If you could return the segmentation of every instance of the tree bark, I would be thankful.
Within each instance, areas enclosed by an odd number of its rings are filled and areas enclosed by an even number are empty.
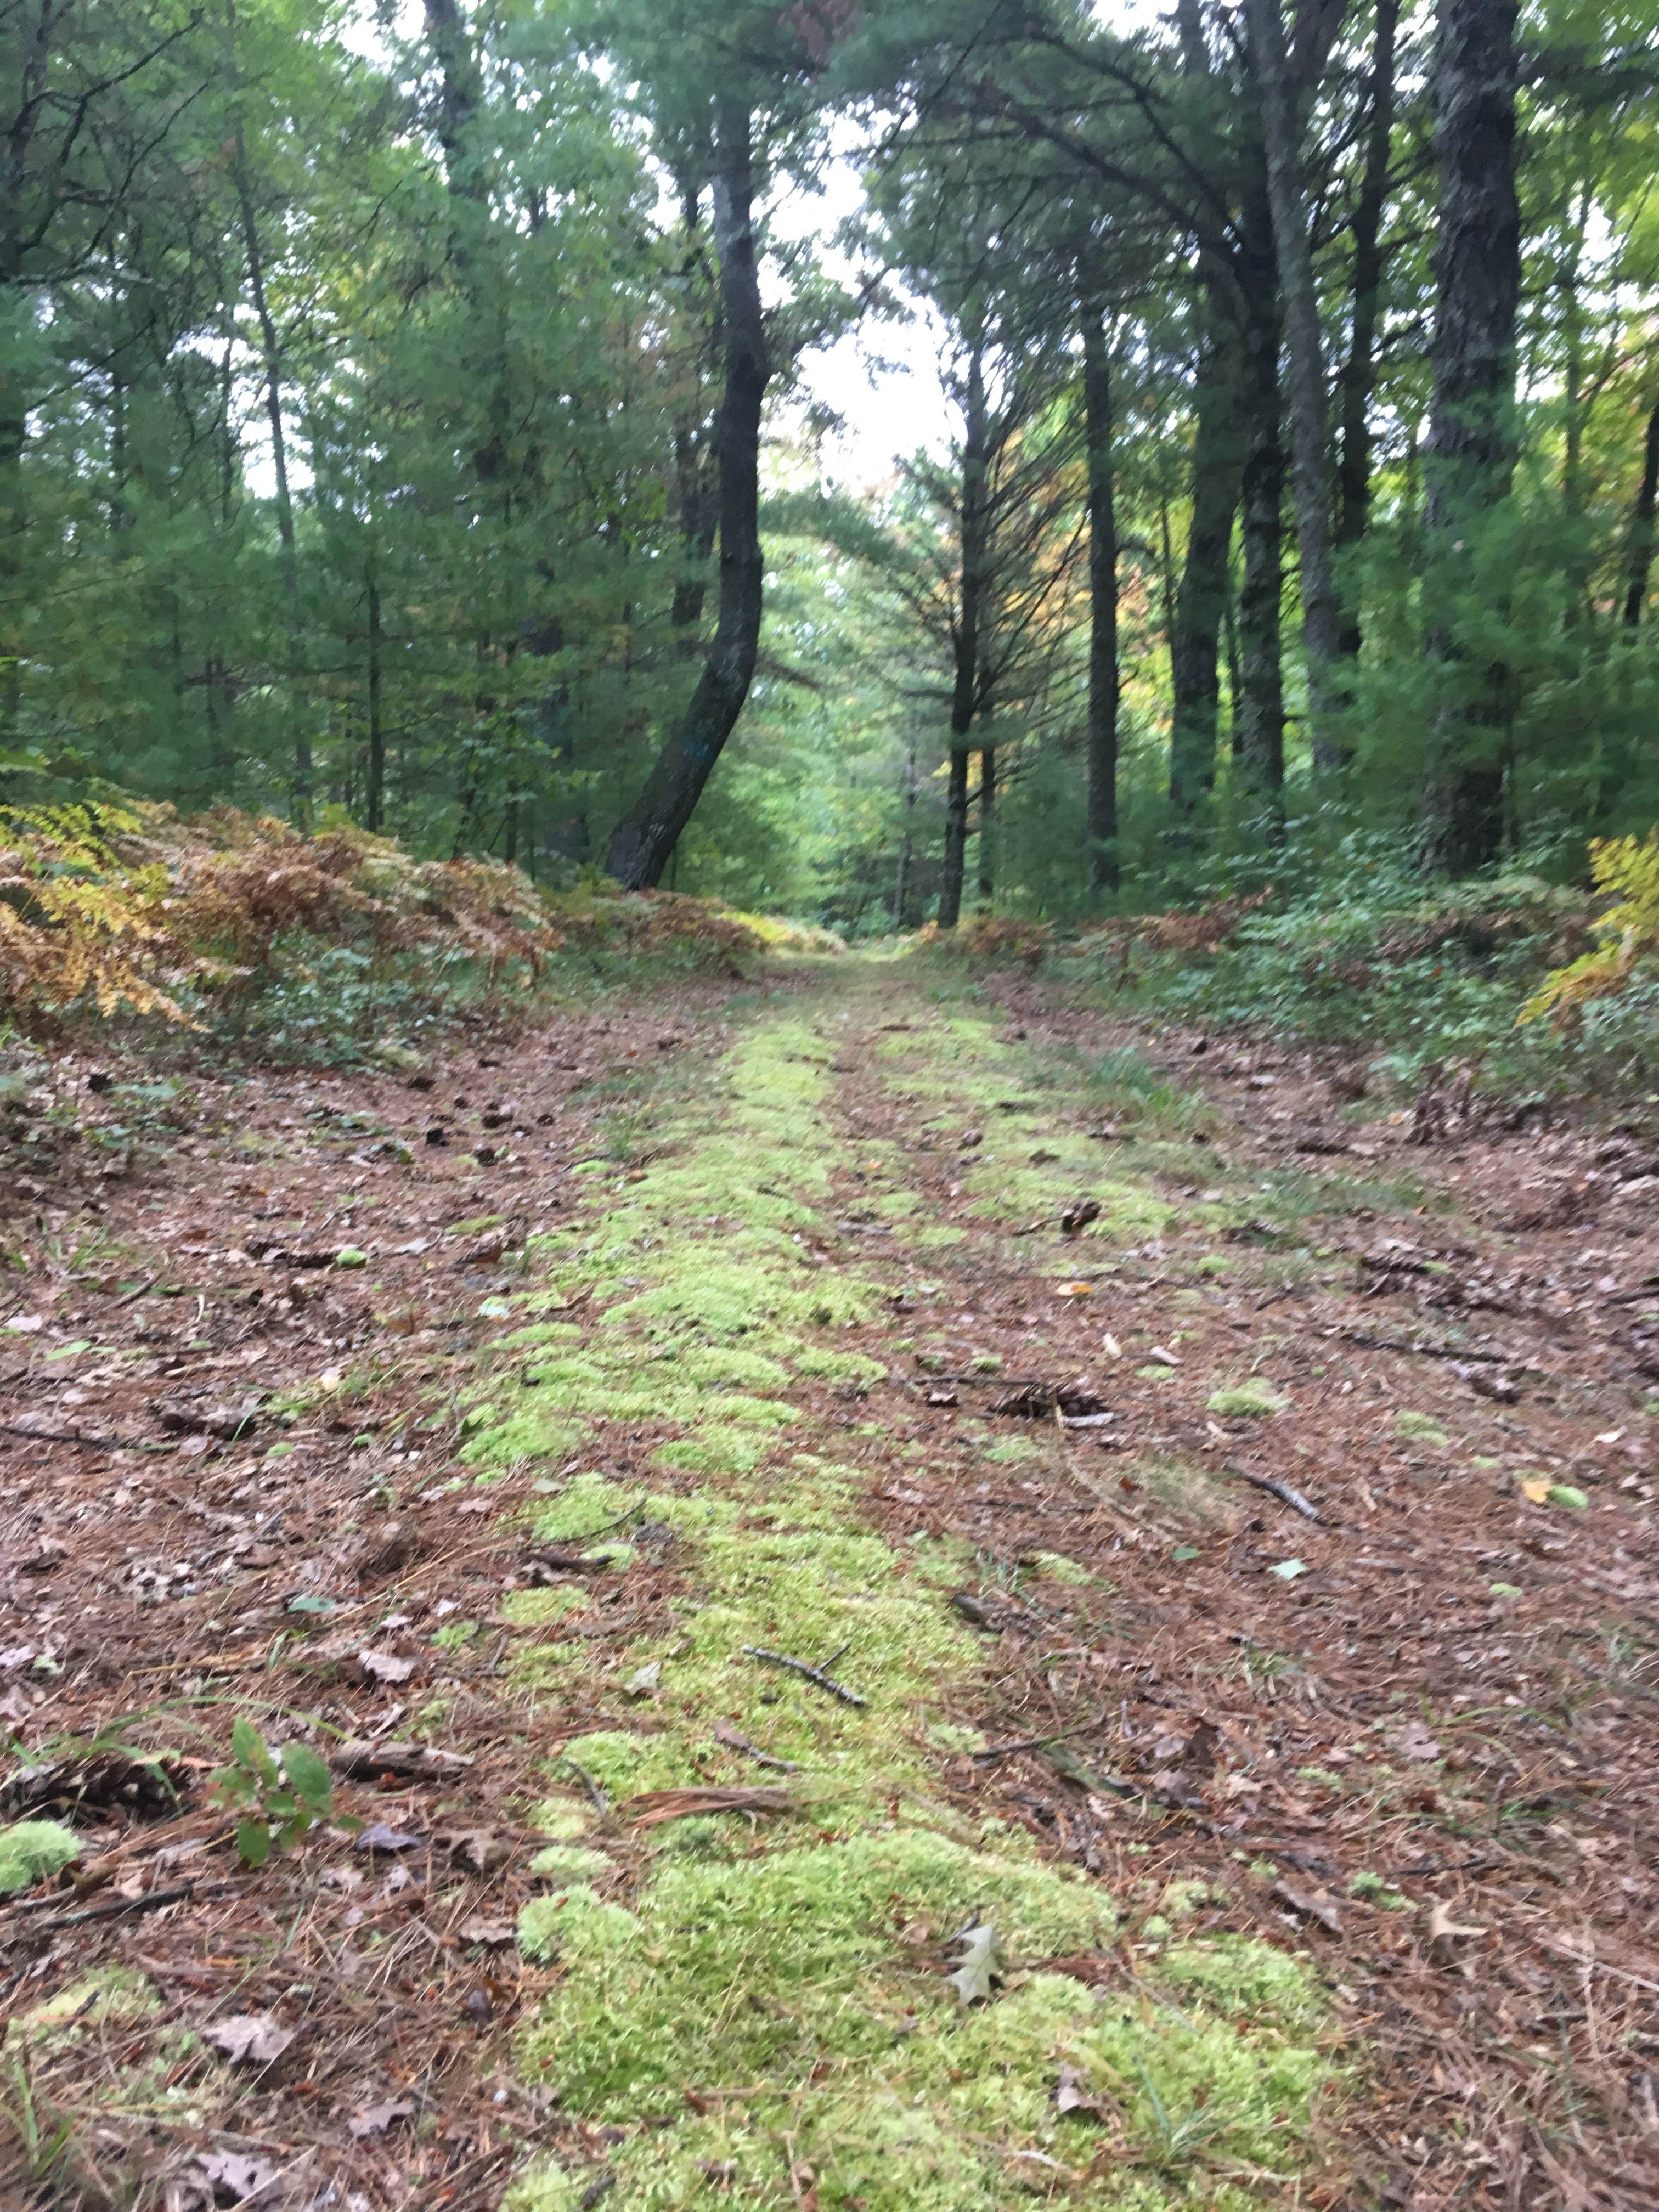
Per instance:
[[[1106,894],[1115,891],[1119,884],[1117,787],[1121,684],[1118,653],[1118,608],[1114,401],[1111,364],[1106,333],[1099,313],[1089,308],[1083,317],[1084,374],[1089,528],[1089,576],[1091,623],[1087,715],[1086,879],[1090,902],[1097,908]]]
[[[1270,832],[1276,835],[1282,820],[1284,769],[1282,642],[1284,456],[1279,366],[1281,332],[1273,228],[1264,172],[1244,198],[1239,270],[1244,325],[1245,373],[1242,396],[1245,443],[1242,483],[1243,579],[1238,598],[1239,672],[1233,743],[1236,777],[1247,793],[1268,809]]]
[[[982,744],[979,751],[980,779],[978,795],[978,856],[977,891],[981,903],[988,908],[995,897],[995,842],[997,804],[998,797],[994,746]]]
[[[1353,246],[1350,347],[1340,378],[1340,446],[1336,547],[1345,552],[1360,545],[1369,527],[1371,500],[1370,404],[1376,380],[1376,354],[1382,286],[1382,227],[1386,209],[1394,113],[1399,0],[1376,0],[1365,155],[1352,222]],[[1358,605],[1351,592],[1341,610],[1339,651],[1350,664],[1358,658],[1363,639]]]
[[[1186,558],[1176,596],[1170,644],[1172,707],[1169,792],[1171,807],[1178,816],[1191,817],[1214,785],[1218,716],[1218,639],[1226,599],[1232,526],[1240,493],[1240,449],[1237,417],[1238,387],[1236,335],[1231,320],[1212,313],[1209,339],[1195,381],[1196,418],[1192,455],[1192,501]]]
[[[960,528],[960,587],[953,641],[953,678],[950,721],[951,746],[943,869],[937,921],[940,929],[954,928],[959,921],[965,869],[969,757],[969,737],[981,705],[981,635],[982,629],[989,448],[989,420],[984,369],[985,343],[982,330],[969,333],[964,407]]]
[[[383,825],[385,787],[385,753],[382,702],[383,672],[383,641],[380,592],[372,558],[367,578],[368,644],[367,684],[368,750],[368,753],[367,826],[373,834],[380,832]]]
[[[304,638],[301,615],[298,556],[289,471],[283,402],[281,343],[265,287],[262,249],[242,119],[239,106],[233,137],[235,184],[242,227],[246,275],[260,335],[264,403],[271,443],[275,507],[289,664],[288,673],[293,711],[292,802],[296,822],[302,827],[309,826],[313,797],[313,759],[304,698],[295,695],[304,661]]]
[[[1656,403],[1648,418],[1644,441],[1643,469],[1632,514],[1626,560],[1627,586],[1622,612],[1623,624],[1632,630],[1639,626],[1647,594],[1654,551],[1656,531],[1656,508],[1659,502],[1659,403]]]
[[[1292,481],[1299,551],[1311,747],[1316,769],[1327,774],[1346,766],[1351,755],[1335,730],[1333,675],[1340,648],[1340,616],[1332,555],[1327,388],[1323,341],[1311,255],[1308,207],[1302,171],[1300,115],[1290,77],[1279,0],[1247,0],[1249,50],[1260,94],[1273,228],[1283,307],[1292,457]]]
[[[1500,668],[1468,669],[1453,623],[1468,570],[1469,538],[1486,514],[1510,493],[1515,458],[1516,331],[1520,272],[1519,216],[1514,174],[1516,0],[1438,0],[1432,86],[1439,196],[1432,404],[1428,447],[1425,526],[1429,657],[1441,665],[1442,697],[1434,718],[1424,811],[1424,848],[1429,865],[1451,875],[1465,874],[1497,859],[1502,842],[1510,720],[1506,673]]]
[[[741,103],[723,100],[717,112],[712,198],[722,306],[725,388],[715,428],[719,514],[719,604],[716,629],[696,690],[659,757],[635,805],[613,830],[607,860],[608,873],[631,889],[656,885],[748,697],[756,665],[763,608],[763,560],[758,530],[758,461],[762,411],[769,374],[753,228],[752,117]]]

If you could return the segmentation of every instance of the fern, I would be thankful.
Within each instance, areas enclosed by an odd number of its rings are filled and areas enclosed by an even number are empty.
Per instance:
[[[1616,994],[1628,986],[1639,962],[1659,948],[1659,829],[1643,839],[1593,840],[1589,851],[1597,894],[1613,902],[1594,925],[1597,943],[1593,950],[1551,974],[1523,1006],[1517,1019],[1526,1024],[1548,1014],[1560,1028],[1571,1027],[1589,1001]]]

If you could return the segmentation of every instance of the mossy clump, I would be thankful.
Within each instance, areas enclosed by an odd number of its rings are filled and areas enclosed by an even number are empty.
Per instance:
[[[1395,1411],[1393,1425],[1395,1434],[1403,1440],[1419,1443],[1436,1449],[1446,1449],[1449,1441],[1446,1430],[1438,1419],[1417,1409],[1404,1408]]]
[[[1242,1384],[1217,1389],[1207,1400],[1207,1411],[1219,1418],[1267,1417],[1283,1412],[1288,1401],[1263,1377],[1253,1376]]]
[[[70,1830],[53,1821],[24,1821],[0,1829],[0,1897],[15,1894],[61,1871],[80,1854],[80,1839]]]
[[[1158,1964],[1177,2005],[1143,1994],[1108,1996],[1037,1963],[1110,1940],[1114,1917],[1097,1888],[1056,1869],[975,1852],[933,1835],[889,1832],[724,1864],[688,1858],[663,1866],[634,1914],[577,1893],[538,1905],[533,1940],[566,1969],[521,2055],[574,2116],[629,2130],[615,2154],[618,2203],[634,2212],[664,2212],[701,2202],[710,2166],[738,2174],[744,2204],[787,2206],[791,2165],[813,2166],[820,2205],[876,2212],[996,2212],[1014,2199],[1021,2178],[1071,2172],[1075,2201],[1089,2206],[1242,2208],[1255,2200],[1224,2177],[1228,2165],[1283,2165],[1284,2135],[1303,2129],[1329,2067],[1314,2043],[1320,2010],[1311,1980],[1281,1954],[1249,1942],[1179,1946]],[[957,1930],[973,1922],[998,1929],[1006,1986],[988,2002],[962,2009],[941,1978]],[[564,2212],[593,2177],[550,2169],[520,2191],[518,2212]],[[1054,2087],[1067,2066],[1115,2120],[1056,2112]],[[687,2114],[685,2093],[744,2083],[740,2103],[697,2097],[702,2117]],[[1121,2165],[1094,2154],[1127,2135],[1139,2159]],[[1135,2165],[1158,2169],[1156,2188]]]

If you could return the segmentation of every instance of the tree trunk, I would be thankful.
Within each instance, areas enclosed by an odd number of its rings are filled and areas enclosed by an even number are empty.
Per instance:
[[[964,875],[969,801],[969,750],[966,747],[951,749],[947,785],[943,872],[936,925],[942,930],[956,928],[959,920]]]
[[[1649,415],[1645,434],[1643,470],[1632,515],[1626,561],[1627,587],[1621,616],[1626,627],[1635,630],[1639,625],[1648,591],[1655,543],[1656,507],[1659,503],[1659,405],[1657,402]]]
[[[959,921],[965,867],[969,757],[969,737],[981,705],[981,655],[989,431],[982,331],[970,331],[964,407],[960,528],[960,587],[953,642],[954,666],[950,723],[951,742],[943,872],[937,921],[940,929],[954,928]]]
[[[385,753],[382,702],[383,665],[381,605],[378,580],[371,560],[367,581],[368,641],[367,684],[368,738],[367,804],[367,825],[371,833],[380,833],[383,825],[385,787]]]
[[[1243,574],[1237,603],[1238,677],[1235,695],[1233,745],[1235,779],[1244,797],[1267,808],[1270,836],[1276,836],[1281,822],[1284,754],[1282,645],[1284,451],[1279,367],[1282,332],[1276,253],[1264,150],[1258,139],[1243,193],[1236,270],[1243,332],[1243,368],[1240,397],[1244,446],[1241,486]]]
[[[995,896],[995,847],[997,789],[994,746],[983,744],[979,752],[980,780],[978,799],[978,859],[977,894],[981,905],[989,908]]]
[[[1308,207],[1302,172],[1300,117],[1290,80],[1279,0],[1246,0],[1250,56],[1259,88],[1273,228],[1283,307],[1291,438],[1292,480],[1299,550],[1311,749],[1316,769],[1326,773],[1346,767],[1351,756],[1334,729],[1333,674],[1340,647],[1340,620],[1331,545],[1329,459],[1324,348],[1311,255]]]
[[[688,406],[676,422],[672,439],[678,526],[684,568],[674,591],[670,617],[678,649],[688,656],[694,655],[707,594],[707,568],[714,544],[715,517],[698,414]],[[698,267],[701,218],[700,191],[696,181],[683,176],[678,181],[686,247],[680,270],[690,295]],[[699,361],[695,390],[700,393],[702,380],[702,362]],[[720,335],[717,324],[710,337],[718,349]]]
[[[914,734],[908,739],[902,784],[902,825],[897,859],[892,908],[892,925],[896,933],[903,929],[914,854],[914,819],[916,799],[916,744]]]
[[[1365,158],[1352,222],[1353,246],[1350,347],[1340,379],[1340,447],[1336,546],[1345,552],[1362,544],[1370,525],[1371,456],[1370,409],[1376,380],[1376,353],[1382,280],[1382,227],[1387,203],[1395,100],[1395,52],[1400,0],[1376,0]],[[1341,610],[1339,649],[1345,662],[1358,659],[1362,640],[1358,604],[1351,592]]]
[[[241,221],[246,279],[260,334],[264,402],[271,442],[275,507],[289,664],[288,677],[293,714],[292,804],[296,822],[302,827],[309,826],[313,795],[313,761],[304,697],[298,691],[304,659],[296,542],[288,465],[280,342],[265,288],[261,244],[241,116],[238,112],[234,133],[234,179]]]
[[[1186,560],[1176,596],[1170,645],[1172,702],[1170,776],[1170,801],[1177,816],[1192,816],[1214,784],[1218,712],[1218,638],[1226,601],[1232,526],[1240,491],[1240,449],[1237,430],[1237,344],[1231,323],[1212,313],[1210,339],[1195,381],[1196,420],[1192,455],[1192,501]]]
[[[1115,462],[1111,362],[1101,315],[1089,308],[1083,318],[1084,373],[1089,526],[1090,643],[1087,716],[1086,882],[1091,903],[1096,907],[1119,884],[1117,787],[1121,686],[1118,655],[1117,539],[1115,516]]]
[[[1520,270],[1519,220],[1514,173],[1516,0],[1438,0],[1432,87],[1439,195],[1432,409],[1426,461],[1425,559],[1428,656],[1442,668],[1441,700],[1434,718],[1424,813],[1424,847],[1429,865],[1455,876],[1494,860],[1501,849],[1509,737],[1508,682],[1502,668],[1468,669],[1455,640],[1453,621],[1468,572],[1468,542],[1483,516],[1510,492],[1515,457],[1516,331]]]
[[[723,100],[717,113],[712,197],[722,303],[725,388],[715,429],[719,511],[719,607],[716,629],[696,690],[657,760],[635,805],[613,830],[607,860],[607,872],[631,889],[656,885],[738,720],[753,678],[762,618],[763,561],[758,531],[758,460],[762,410],[769,374],[752,222],[752,118],[746,106]]]

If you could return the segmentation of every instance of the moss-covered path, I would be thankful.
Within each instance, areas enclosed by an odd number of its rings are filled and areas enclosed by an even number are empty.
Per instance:
[[[985,1809],[982,1721],[1008,1705],[988,1628],[1042,1619],[1045,1589],[1087,1608],[1091,1573],[1057,1550],[1014,1563],[957,1534],[885,1528],[883,1509],[933,1477],[977,1478],[980,1499],[1044,1453],[1055,1425],[1012,1419],[938,1441],[941,1412],[988,1395],[1000,1356],[982,1351],[957,1382],[917,1343],[943,1323],[968,1333],[988,1286],[1060,1306],[1083,1261],[1146,1240],[1170,1211],[1145,1180],[1108,1182],[1066,1100],[984,1011],[939,1004],[902,965],[838,962],[772,998],[689,1094],[660,1106],[647,1162],[625,1176],[593,1170],[590,1209],[540,1249],[543,1284],[523,1300],[471,1413],[468,1456],[481,1476],[534,1468],[539,1584],[509,1595],[517,1683],[570,1721],[540,1771],[541,1893],[523,1911],[520,1946],[553,1971],[517,2051],[522,2075],[552,2094],[557,2144],[514,2200],[544,2212],[609,2200],[641,2211],[705,2202],[958,2212],[1054,2192],[1102,2208],[1291,2203],[1314,2156],[1315,2107],[1338,2080],[1320,1981],[1286,1942],[1196,1930],[1206,1881],[1131,1899],[1051,1844],[1040,1821]],[[1079,1765],[1079,1807],[1111,1819],[1108,1787]],[[1054,1224],[1083,1193],[1100,1209],[1076,1242]]]

